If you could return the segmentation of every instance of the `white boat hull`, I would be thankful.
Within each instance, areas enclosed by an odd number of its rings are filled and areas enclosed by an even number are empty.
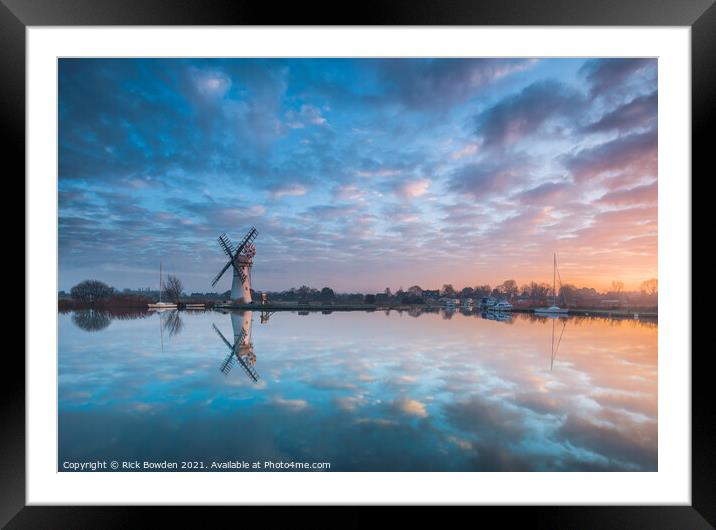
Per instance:
[[[176,309],[177,305],[176,304],[168,303],[155,303],[151,304],[148,304],[148,308],[151,310]]]
[[[567,314],[569,310],[564,308],[560,308],[555,306],[547,308],[537,308],[533,311],[536,313],[543,314]]]

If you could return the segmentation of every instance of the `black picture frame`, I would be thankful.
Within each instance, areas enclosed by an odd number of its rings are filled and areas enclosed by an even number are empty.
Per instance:
[[[350,4],[312,5],[297,3],[268,4],[237,0],[56,0],[0,0],[0,107],[5,140],[5,167],[16,167],[15,173],[25,175],[25,32],[27,26],[137,25],[500,25],[595,26],[691,26],[692,117],[692,175],[701,173],[704,179],[714,170],[707,165],[711,148],[706,131],[716,129],[716,0],[606,0],[589,2],[569,0],[507,0],[479,3],[469,0],[454,0],[447,2],[417,0],[363,1],[352,10]],[[707,348],[692,356],[692,502],[690,506],[619,506],[478,508],[500,517],[501,524],[524,520],[537,527],[612,528],[713,528],[716,524],[716,454],[715,419],[709,371],[706,367],[709,352]],[[188,514],[186,509],[110,507],[25,507],[25,360],[14,350],[6,349],[2,376],[0,411],[0,524],[9,528],[101,528],[146,526],[147,512],[159,511],[165,525],[175,516],[186,524],[194,517],[205,525],[205,514]],[[352,512],[339,526],[356,526],[362,522],[372,524],[374,508]],[[305,518],[317,524],[324,519],[303,508],[294,521]],[[424,512],[419,509],[412,513],[424,520]],[[692,352],[675,352],[688,356]]]

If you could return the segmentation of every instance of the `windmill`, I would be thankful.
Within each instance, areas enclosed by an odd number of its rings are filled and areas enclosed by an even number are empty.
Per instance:
[[[217,240],[220,246],[228,257],[230,259],[223,268],[212,281],[212,287],[216,284],[229,267],[233,267],[233,274],[231,294],[231,301],[247,304],[252,303],[251,290],[250,271],[256,251],[253,241],[258,235],[256,228],[252,227],[236,248],[226,234],[222,233]]]

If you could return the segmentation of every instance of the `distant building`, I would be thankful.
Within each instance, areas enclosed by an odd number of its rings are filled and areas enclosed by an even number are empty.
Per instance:
[[[387,294],[383,292],[384,293],[376,293],[375,296],[375,302],[381,304],[389,303],[391,301],[393,297],[389,294]]]

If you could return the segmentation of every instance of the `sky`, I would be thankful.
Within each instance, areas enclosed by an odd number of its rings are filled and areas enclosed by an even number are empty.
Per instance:
[[[275,291],[303,285],[334,288],[337,292],[379,292],[389,288],[493,285],[506,281],[551,281],[556,251],[562,282],[604,289],[621,280],[628,291],[657,276],[657,59],[59,59],[59,158],[58,162],[59,288],[66,290],[83,279],[99,279],[117,288],[157,287],[160,260],[166,273],[178,275],[188,291],[229,290],[229,273],[213,289],[210,282],[226,261],[216,239],[223,232],[238,241],[254,225],[258,231],[252,279],[254,289]]]

